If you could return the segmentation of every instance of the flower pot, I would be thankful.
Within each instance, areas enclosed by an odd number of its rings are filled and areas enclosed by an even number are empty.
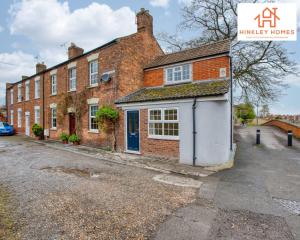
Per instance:
[[[41,140],[42,138],[42,136],[35,136],[36,141],[37,140]]]
[[[76,141],[77,142],[73,142],[73,145],[79,145],[80,143]]]
[[[62,144],[68,144],[68,141],[66,140],[61,141],[64,143]]]

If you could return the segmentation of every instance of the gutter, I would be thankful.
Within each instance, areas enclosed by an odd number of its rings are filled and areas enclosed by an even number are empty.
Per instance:
[[[193,105],[192,104],[193,120],[193,166],[197,165],[196,164],[196,133],[197,135],[196,128],[196,118],[195,114],[196,106],[196,98],[194,98]]]

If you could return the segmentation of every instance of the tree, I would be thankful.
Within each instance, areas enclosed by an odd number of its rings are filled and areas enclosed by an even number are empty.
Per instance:
[[[232,40],[232,47],[231,51],[232,55],[233,68],[234,88],[240,93],[239,97],[250,101],[258,96],[263,102],[274,101],[279,97],[283,88],[288,86],[283,83],[282,79],[289,74],[295,74],[297,71],[295,63],[289,59],[287,50],[283,48],[281,44],[270,41],[245,42],[237,41],[237,6],[239,2],[243,2],[243,0],[194,0],[182,9],[183,15],[183,20],[179,27],[179,31],[194,30],[199,31],[199,36],[187,42],[180,40],[177,35],[159,34],[158,39],[164,42],[168,45],[167,49],[171,51],[176,51],[192,47],[196,47],[204,43],[212,42],[227,39]]]
[[[235,107],[235,113],[237,117],[237,118],[241,119],[242,124],[243,123],[247,123],[253,120],[256,116],[254,108],[252,104],[250,103],[241,103]]]
[[[265,118],[266,117],[270,114],[269,107],[267,104],[263,104],[265,105],[262,105],[260,112],[261,117]]]

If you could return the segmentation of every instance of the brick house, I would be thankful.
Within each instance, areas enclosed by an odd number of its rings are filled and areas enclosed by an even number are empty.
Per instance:
[[[7,82],[6,93],[8,120],[16,129],[18,133],[33,136],[31,128],[34,123],[38,123],[44,128],[45,136],[50,139],[58,139],[62,132],[69,134],[77,132],[81,135],[81,143],[103,147],[111,145],[111,135],[99,130],[95,118],[95,113],[100,105],[113,105],[119,109],[120,115],[116,130],[117,140],[117,150],[138,154],[179,158],[180,162],[190,164],[195,160],[196,165],[211,165],[225,162],[230,151],[231,139],[229,84],[230,72],[229,41],[223,41],[172,54],[164,54],[153,34],[153,20],[148,11],[142,9],[137,14],[137,32],[128,36],[117,38],[88,52],[72,43],[68,50],[68,60],[48,69],[43,63],[36,64],[36,73],[29,77],[23,76],[21,80],[12,84]],[[192,119],[195,119],[195,130],[191,129],[193,125]]]

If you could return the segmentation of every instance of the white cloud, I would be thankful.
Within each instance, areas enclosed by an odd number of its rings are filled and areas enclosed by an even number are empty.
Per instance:
[[[10,18],[10,24],[9,28],[12,35],[20,35],[31,40],[36,49],[40,61],[44,61],[48,67],[52,66],[67,59],[67,49],[69,42],[74,42],[86,51],[101,45],[118,37],[130,34],[136,31],[135,18],[135,13],[128,7],[124,7],[114,10],[105,4],[93,3],[85,7],[71,11],[67,2],[61,2],[57,0],[23,0],[21,1],[14,1],[9,10]],[[6,82],[15,82],[21,79],[21,75],[31,75],[35,73],[35,60],[33,55],[27,54],[21,51],[17,51],[10,53],[0,53],[0,61],[5,62],[0,64],[0,102],[4,103],[5,85]],[[20,43],[16,42],[11,45],[15,48],[20,48]],[[62,48],[61,44],[65,44]]]
[[[155,7],[168,7],[169,4],[169,0],[150,0],[150,4]]]
[[[185,6],[191,5],[191,4],[193,0],[178,0],[178,3],[181,5],[187,5]]]
[[[285,78],[284,83],[288,84],[291,87],[295,86],[300,87],[300,76],[294,75],[289,75]],[[298,68],[300,69],[300,65]]]
[[[35,61],[34,57],[30,54],[27,54],[21,51],[14,51],[16,52],[8,53],[0,53],[0,73],[1,71],[0,78],[0,104],[4,103],[5,99],[5,96],[6,82],[15,82],[19,80],[20,80],[22,75],[29,75],[29,76],[33,74],[35,70]]]
[[[0,31],[1,33],[4,29],[0,24]]]
[[[128,7],[123,7],[116,10],[111,9],[107,4],[92,3],[86,7],[71,11],[67,2],[60,2],[57,0],[49,0],[45,1],[39,0],[23,0],[23,1],[12,4],[9,11],[11,18],[10,32],[14,35],[22,35],[32,40],[40,54],[38,54],[42,57],[52,56],[53,61],[56,57],[49,53],[54,51],[58,56],[56,61],[60,61],[63,54],[66,56],[64,48],[60,47],[61,44],[66,43],[75,42],[78,46],[82,47],[87,51],[118,37],[130,34],[136,31],[135,20],[135,13]],[[46,57],[44,61],[49,62]]]

